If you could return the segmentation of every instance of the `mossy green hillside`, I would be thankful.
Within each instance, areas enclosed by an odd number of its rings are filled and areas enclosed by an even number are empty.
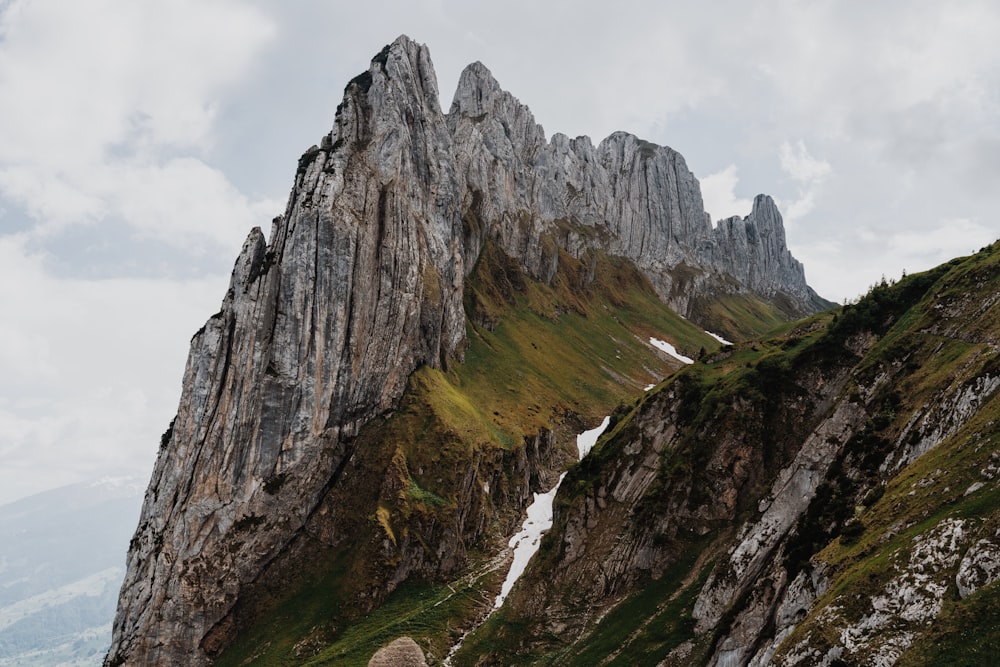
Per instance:
[[[671,341],[681,353],[694,357],[704,350],[718,350],[719,343],[662,304],[643,275],[629,261],[597,254],[578,260],[562,252],[558,271],[549,285],[531,280],[493,244],[488,242],[466,288],[466,308],[470,316],[468,327],[469,346],[463,363],[454,366],[448,373],[449,381],[501,430],[519,435],[557,426],[566,415],[575,414],[588,424],[620,402],[631,399],[650,384],[658,382],[682,364],[651,348],[650,336]]]
[[[882,465],[922,436],[914,421],[935,403],[963,392],[979,379],[1000,374],[1000,243],[932,270],[876,285],[857,303],[792,324],[779,324],[766,339],[748,341],[708,353],[642,397],[621,403],[612,416],[612,426],[589,456],[566,476],[556,501],[557,520],[525,578],[540,585],[559,567],[560,519],[583,497],[641,441],[641,422],[651,410],[669,409],[682,431],[675,448],[663,452],[658,478],[635,512],[648,511],[648,527],[671,508],[664,501],[678,484],[696,486],[705,474],[713,434],[733,430],[756,448],[774,449],[764,460],[775,474],[810,430],[785,408],[791,403],[808,404],[805,377],[847,377],[837,400],[860,403],[868,417],[843,447],[814,503],[790,536],[784,563],[791,573],[823,560],[834,583],[784,646],[792,646],[811,631],[833,643],[839,639],[822,610],[836,604],[854,621],[869,612],[869,596],[890,578],[897,564],[916,539],[948,518],[965,518],[978,536],[993,535],[1000,526],[1000,490],[984,470],[996,469],[1000,440],[1000,397],[990,396],[962,428],[896,474]],[[686,592],[666,575],[638,588],[577,642],[567,647],[559,637],[543,635],[544,624],[517,617],[507,608],[472,638],[472,646],[514,664],[556,664],[557,656],[604,655],[602,661],[658,659],[685,637],[671,630],[661,643],[640,640],[656,609]],[[919,636],[905,659],[912,664],[935,664],[940,655],[969,664],[996,645],[1000,632],[990,613],[972,641],[942,640],[942,636],[969,637],[962,623],[995,598],[996,584],[962,601],[952,583],[938,622]],[[748,502],[738,504],[734,526],[757,515],[756,501],[773,481],[761,475],[741,490]],[[725,545],[702,547],[677,539],[671,544],[680,563],[693,547],[704,561],[725,555]],[[696,641],[688,657],[697,665],[711,654],[713,632]],[[770,434],[752,430],[762,424],[783,426]],[[733,618],[747,602],[744,597],[724,618]],[[617,638],[622,650],[605,652]],[[711,499],[692,493],[695,504]],[[965,495],[975,482],[986,485]],[[669,402],[657,401],[666,392]]]
[[[702,323],[710,330],[732,341],[738,341],[765,336],[774,329],[788,322],[791,318],[774,304],[752,294],[731,293],[710,297],[701,297],[694,299],[690,305],[690,314],[692,318]]]
[[[649,412],[675,406],[683,433],[676,448],[663,451],[659,473],[642,502],[627,513],[629,525],[610,528],[612,532],[650,529],[670,514],[669,502],[679,488],[687,486],[698,504],[713,485],[705,478],[710,444],[725,431],[744,431],[751,423],[757,435],[747,434],[747,439],[762,438],[767,424],[792,422],[779,414],[789,397],[803,392],[793,379],[799,356],[824,335],[833,315],[825,314],[780,327],[771,338],[740,343],[709,352],[650,391],[620,404],[612,414],[609,427],[590,454],[567,473],[556,499],[556,526],[542,541],[541,547],[525,577],[525,588],[541,595],[539,588],[561,567],[560,533],[574,505],[598,494],[595,488],[618,466],[629,468],[639,463],[628,458],[641,440],[642,422]],[[495,664],[606,664],[590,661],[600,655],[616,664],[656,664],[685,640],[694,639],[690,605],[723,547],[685,529],[652,541],[664,550],[665,573],[642,579],[616,603],[597,626],[585,628],[582,640],[568,646],[563,637],[547,635],[543,629],[549,619],[517,618],[512,610],[503,609],[469,639],[456,664],[474,663],[477,656],[488,653]],[[576,618],[593,618],[607,610],[568,591],[554,592],[563,613]],[[791,429],[758,466],[775,474],[790,455],[792,442],[805,428]],[[756,511],[757,497],[772,479],[762,476],[749,480],[738,513],[742,520]],[[711,638],[696,645],[689,657],[711,651]],[[753,419],[746,419],[747,405],[755,405]]]
[[[350,597],[353,582],[350,561],[357,558],[357,552],[346,550],[339,553],[328,553],[329,560],[316,568],[310,567],[303,573],[316,577],[303,582],[252,632],[245,633],[213,664],[221,666],[253,665],[289,667],[297,665],[334,665],[348,667],[364,667],[378,648],[401,636],[413,637],[436,665],[445,655],[460,635],[455,621],[483,613],[489,601],[484,598],[483,590],[498,586],[502,576],[492,560],[479,556],[473,557],[465,574],[449,582],[436,584],[425,581],[407,581],[393,592],[382,605],[369,613],[352,613],[338,602]]]
[[[661,578],[645,582],[643,586],[600,618],[581,641],[550,652],[526,653],[517,651],[515,642],[506,640],[529,631],[529,624],[522,619],[513,617],[507,608],[502,608],[491,616],[481,628],[467,638],[453,661],[455,667],[474,666],[485,654],[490,656],[491,664],[563,666],[590,665],[606,665],[627,666],[641,664],[658,664],[676,645],[694,637],[694,621],[691,614],[695,597],[707,577],[711,566],[698,560],[701,553],[715,536],[709,535],[694,541],[673,566]],[[544,645],[558,644],[558,638],[552,637]]]
[[[650,346],[649,337],[665,338],[690,357],[719,350],[719,343],[663,305],[641,274],[626,262],[598,254],[581,261],[562,254],[559,269],[548,285],[531,279],[490,243],[467,282],[468,344],[463,361],[449,363],[447,369],[421,368],[410,377],[408,388],[396,409],[363,428],[355,447],[364,451],[345,472],[342,488],[325,507],[340,517],[340,530],[349,533],[351,548],[334,558],[322,550],[298,576],[289,575],[285,592],[272,592],[277,602],[263,607],[217,664],[238,665],[249,659],[260,665],[325,664],[362,664],[381,644],[407,633],[439,660],[460,629],[485,609],[503,573],[484,573],[470,581],[468,574],[482,568],[486,558],[474,554],[496,550],[519,519],[523,497],[525,444],[546,429],[555,433],[556,452],[550,452],[548,466],[563,467],[576,458],[574,434],[682,365]],[[372,610],[378,583],[387,580],[409,559],[417,561],[414,575]],[[459,567],[437,559],[442,550],[459,560]],[[461,580],[468,593],[452,595]],[[488,485],[488,496],[475,491]]]

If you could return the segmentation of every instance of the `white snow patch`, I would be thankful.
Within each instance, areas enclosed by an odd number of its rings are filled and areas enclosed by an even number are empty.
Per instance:
[[[610,416],[606,416],[598,427],[581,433],[577,437],[577,444],[579,455],[579,459],[581,460],[588,454],[604,431],[607,427],[610,421]],[[647,390],[652,387],[656,385],[650,385]]]
[[[733,343],[718,335],[712,332],[706,330],[703,332],[716,340],[720,343],[724,345],[732,345]]]
[[[523,573],[531,558],[538,550],[542,536],[552,526],[553,516],[553,500],[566,473],[562,474],[556,484],[547,492],[542,494],[534,493],[534,501],[527,509],[527,516],[520,531],[511,538],[508,544],[514,551],[513,560],[500,592],[495,601],[494,608],[500,608],[516,581]],[[577,437],[577,445],[580,459],[587,455],[610,422],[610,417],[606,416],[598,427],[581,433]]]
[[[683,363],[688,364],[695,363],[692,359],[678,353],[675,347],[671,344],[665,341],[652,337],[649,340],[652,345]]]
[[[515,582],[523,573],[529,561],[539,548],[541,537],[552,525],[553,500],[565,474],[565,472],[548,492],[542,494],[534,493],[534,501],[527,509],[527,517],[522,526],[522,530],[513,536],[509,541],[509,545],[514,551],[512,563],[500,592],[495,601],[494,607],[499,608],[512,589]]]

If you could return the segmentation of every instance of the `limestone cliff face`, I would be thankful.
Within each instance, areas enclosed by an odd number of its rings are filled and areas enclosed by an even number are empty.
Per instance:
[[[487,239],[493,239],[531,275],[545,281],[556,272],[560,248],[581,259],[594,248],[633,260],[668,302],[683,312],[692,293],[724,284],[726,290],[787,296],[790,312],[807,312],[815,306],[798,263],[788,254],[779,217],[768,199],[758,200],[746,222],[728,221],[714,231],[702,207],[699,186],[678,153],[618,132],[594,147],[588,138],[546,137],[525,106],[500,88],[482,64],[471,65],[463,74],[449,115],[442,114],[434,71],[426,48],[402,36],[373,59],[370,69],[349,82],[332,131],[301,157],[286,212],[274,221],[269,238],[253,229],[238,257],[222,307],[192,339],[178,414],[164,438],[129,555],[108,664],[203,664],[232,638],[232,612],[240,597],[292,543],[340,483],[347,465],[359,456],[354,439],[363,425],[396,405],[412,372],[420,366],[442,367],[462,359],[465,343],[464,282]],[[681,264],[698,277],[680,289],[674,274]]]
[[[252,232],[240,254],[222,309],[193,338],[178,415],[164,440],[129,556],[109,662],[136,664],[196,664],[204,661],[203,639],[231,608],[244,585],[255,578],[299,530],[351,455],[348,441],[366,421],[395,404],[410,374],[420,364],[437,366],[461,355],[464,336],[460,202],[465,186],[451,159],[451,138],[438,107],[436,83],[426,49],[403,38],[376,58],[370,71],[349,84],[332,133],[303,157],[285,216],[275,221],[268,245],[259,229]]]
[[[807,304],[816,302],[816,295],[807,287],[802,264],[793,257],[787,247],[782,218],[772,199],[765,195],[759,195],[755,198],[750,214],[744,218],[733,217],[720,221],[713,231],[713,242],[703,250],[702,257],[722,272],[736,278],[740,283],[756,293],[769,298],[784,294],[795,303]]]
[[[532,275],[543,280],[554,274],[557,245],[577,257],[596,247],[631,260],[644,271],[662,298],[680,313],[687,314],[691,297],[703,293],[752,292],[771,300],[779,296],[790,315],[812,312],[825,304],[806,284],[803,268],[787,249],[781,216],[770,197],[758,196],[747,219],[730,218],[714,229],[704,207],[698,182],[679,153],[623,132],[614,133],[595,147],[587,136],[574,139],[556,133],[548,143],[528,108],[502,89],[482,63],[476,63],[463,70],[447,121],[461,150],[456,157],[469,187],[468,202],[477,220],[484,221],[508,254],[520,258]],[[483,229],[474,229],[466,248],[472,257],[483,238]]]

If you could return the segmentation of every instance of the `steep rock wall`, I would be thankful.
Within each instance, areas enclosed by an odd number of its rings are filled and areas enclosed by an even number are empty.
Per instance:
[[[588,139],[556,135],[549,143],[529,112],[477,64],[465,70],[449,116],[440,111],[436,79],[427,48],[402,36],[373,59],[370,69],[349,82],[332,131],[301,157],[285,215],[274,221],[269,241],[255,228],[240,253],[222,309],[193,337],[177,417],[164,437],[128,561],[108,664],[202,664],[232,639],[236,603],[329,503],[348,465],[356,459],[355,436],[372,418],[395,407],[412,372],[422,365],[443,367],[462,358],[465,342],[464,284],[487,238],[492,238],[532,276],[547,282],[557,271],[560,248],[581,259],[593,248],[632,259],[669,303],[682,312],[691,294],[714,284],[729,290],[805,295],[785,310],[802,313],[817,306],[800,272],[792,271],[776,211],[752,214],[763,221],[714,232],[702,206],[698,185],[678,153],[617,132],[595,148]],[[730,274],[743,258],[760,264],[744,282]],[[696,276],[679,287],[674,276],[679,265]],[[340,527],[328,522],[317,528],[333,542]],[[393,581],[421,565],[392,570]],[[520,487],[509,496],[522,503],[528,489]]]
[[[285,216],[276,220],[267,246],[260,230],[253,230],[238,259],[223,307],[193,339],[178,415],[161,448],[129,558],[109,664],[197,664],[204,661],[202,638],[226,615],[246,583],[253,580],[299,530],[349,458],[348,438],[373,416],[391,407],[402,393],[410,373],[420,364],[437,366],[461,355],[464,336],[460,201],[464,183],[450,159],[450,137],[439,109],[436,83],[426,49],[404,38],[378,56],[369,72],[350,82],[332,134],[303,157]]]

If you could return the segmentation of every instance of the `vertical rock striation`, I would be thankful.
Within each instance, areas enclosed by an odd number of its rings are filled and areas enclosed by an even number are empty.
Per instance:
[[[275,221],[268,245],[259,229],[252,231],[237,261],[223,307],[193,339],[178,414],[163,443],[129,555],[109,664],[199,664],[213,648],[202,641],[231,608],[244,585],[255,578],[299,530],[351,455],[350,439],[368,419],[390,407],[400,396],[410,373],[420,364],[438,366],[461,354],[464,336],[460,202],[463,182],[451,159],[451,139],[438,105],[438,92],[427,49],[403,37],[377,56],[369,71],[349,83],[332,132],[302,158],[286,214]]]
[[[588,138],[546,137],[527,108],[502,89],[479,62],[463,71],[450,114],[443,115],[428,49],[402,36],[373,58],[370,69],[348,83],[331,132],[301,157],[285,215],[274,220],[269,241],[255,228],[240,251],[222,307],[192,339],[178,414],[164,438],[129,555],[108,664],[204,664],[232,638],[225,625],[242,593],[284,551],[339,479],[355,452],[354,437],[366,422],[395,406],[412,371],[424,364],[439,368],[462,358],[465,343],[464,282],[487,239],[493,239],[533,277],[549,281],[557,269],[560,249],[580,258],[597,249],[633,260],[669,304],[683,312],[693,291],[718,287],[787,298],[788,312],[807,312],[818,303],[785,244],[780,217],[769,198],[758,198],[748,220],[728,220],[714,230],[702,206],[699,185],[678,153],[618,132],[594,147]],[[697,277],[678,286],[678,266]]]
[[[548,143],[528,108],[502,89],[481,62],[464,69],[447,119],[460,151],[455,155],[469,187],[467,202],[476,218],[495,234],[507,254],[519,258],[532,276],[546,281],[554,273],[557,246],[578,258],[596,247],[631,260],[646,274],[662,298],[676,310],[686,315],[691,297],[700,292],[724,293],[750,292],[778,302],[791,315],[806,314],[826,305],[806,284],[803,269],[787,248],[781,216],[770,196],[758,196],[747,219],[729,218],[714,229],[704,207],[699,184],[678,152],[617,131],[595,147],[587,136],[573,139],[556,133]],[[467,259],[475,256],[484,234],[479,225],[467,241]]]

